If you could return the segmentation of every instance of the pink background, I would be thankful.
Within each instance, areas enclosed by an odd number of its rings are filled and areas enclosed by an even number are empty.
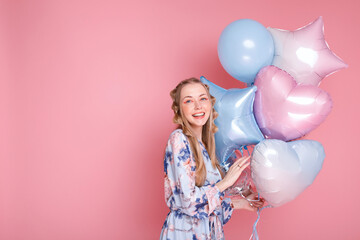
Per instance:
[[[204,76],[225,88],[245,86],[223,71],[217,56],[217,42],[221,32],[231,21],[250,17],[266,26],[291,30],[301,27],[322,16],[325,24],[325,37],[331,49],[347,63],[350,67],[326,78],[320,86],[333,97],[334,107],[327,120],[305,138],[319,141],[324,145],[327,156],[322,170],[313,184],[295,200],[278,208],[264,210],[258,227],[260,239],[360,239],[360,230],[358,222],[360,189],[359,158],[358,153],[360,84],[358,80],[360,23],[359,0],[328,1],[296,0],[212,1],[208,0],[184,1],[75,1],[11,1],[0,1],[0,221],[0,240],[38,240],[157,239],[168,210],[164,202],[163,183],[163,153],[168,136],[173,129],[169,92],[183,78]],[[227,240],[249,238],[256,213],[237,211],[225,228]]]

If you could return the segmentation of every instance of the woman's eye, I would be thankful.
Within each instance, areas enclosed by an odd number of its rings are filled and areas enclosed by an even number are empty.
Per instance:
[[[185,103],[190,103],[192,101],[190,100],[186,100]]]
[[[205,97],[200,99],[202,100],[203,101],[209,100]]]

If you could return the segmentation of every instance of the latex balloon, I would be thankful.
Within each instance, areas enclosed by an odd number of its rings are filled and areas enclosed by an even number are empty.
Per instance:
[[[239,80],[249,84],[252,84],[258,71],[263,67],[271,64],[274,56],[274,43],[271,35],[265,27],[256,21],[249,19],[242,19],[230,23],[222,32],[218,44],[218,55],[221,63],[224,68],[230,75]]]
[[[232,186],[225,191],[225,195],[228,196],[240,196],[249,195],[247,194],[251,192],[251,173],[249,168],[246,168],[241,174],[239,178],[237,180]]]
[[[317,175],[321,169],[325,155],[323,147],[319,142],[311,140],[300,140],[287,143],[276,139],[266,139],[255,146],[251,160],[251,176],[258,192],[271,206],[276,207],[280,206],[294,199],[310,185],[311,185]]]
[[[323,78],[334,72],[348,66],[330,50],[324,38],[322,17],[319,17],[318,19],[306,26],[294,31],[289,31],[271,28],[268,28],[273,37],[275,44],[275,56],[272,64],[284,70],[294,77],[298,83],[309,84],[318,86]]]
[[[264,138],[256,123],[253,113],[253,105],[256,88],[255,86],[243,89],[232,89],[226,90],[209,81],[204,77],[200,77],[201,81],[210,87],[210,94],[216,98],[215,110],[218,112],[219,116],[215,119],[215,123],[219,130],[215,134],[216,150],[216,154],[220,164],[224,164],[229,156],[237,149],[244,145],[255,144],[259,142]]]
[[[267,66],[262,69],[257,76],[255,81],[255,85],[258,89],[256,93],[254,104],[254,113],[260,129],[267,138],[271,138],[280,139],[286,141],[301,137],[317,127],[322,123],[330,112],[332,107],[332,101],[328,93],[315,86],[309,85],[297,84],[295,80],[286,72],[274,66]]]
[[[250,168],[248,167],[243,170],[243,171],[240,176],[234,184],[229,188],[225,191],[225,195],[230,196],[241,196],[248,195],[251,191],[251,185],[252,185]],[[226,161],[226,163],[224,167],[227,171],[229,166],[230,167],[236,161],[240,158],[244,156],[249,156],[250,154],[248,150],[242,149],[241,150],[236,150]]]

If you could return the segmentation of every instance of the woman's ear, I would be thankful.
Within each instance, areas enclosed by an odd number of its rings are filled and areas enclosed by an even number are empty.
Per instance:
[[[174,110],[176,114],[180,114],[179,107],[175,106],[174,105]]]

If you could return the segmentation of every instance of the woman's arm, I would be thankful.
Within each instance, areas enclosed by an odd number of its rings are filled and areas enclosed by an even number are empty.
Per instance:
[[[196,165],[192,155],[188,141],[185,135],[179,131],[175,131],[170,137],[167,147],[164,161],[165,173],[165,185],[166,199],[169,205],[172,210],[179,210],[183,213],[198,218],[206,218],[216,209],[220,210],[222,202],[222,196],[223,194],[218,187],[214,184],[206,186],[198,187],[195,185],[196,169]]]
[[[170,137],[166,148],[166,152],[164,161],[165,173],[165,185],[166,199],[171,209],[175,210],[179,209],[183,213],[198,218],[203,218],[208,216],[216,209],[220,209],[222,206],[222,201],[223,191],[227,188],[233,185],[240,175],[243,170],[249,165],[248,161],[250,157],[242,158],[235,162],[229,170],[224,179],[216,184],[206,186],[198,187],[195,184],[195,173],[196,167],[187,138],[181,131],[174,131]]]

